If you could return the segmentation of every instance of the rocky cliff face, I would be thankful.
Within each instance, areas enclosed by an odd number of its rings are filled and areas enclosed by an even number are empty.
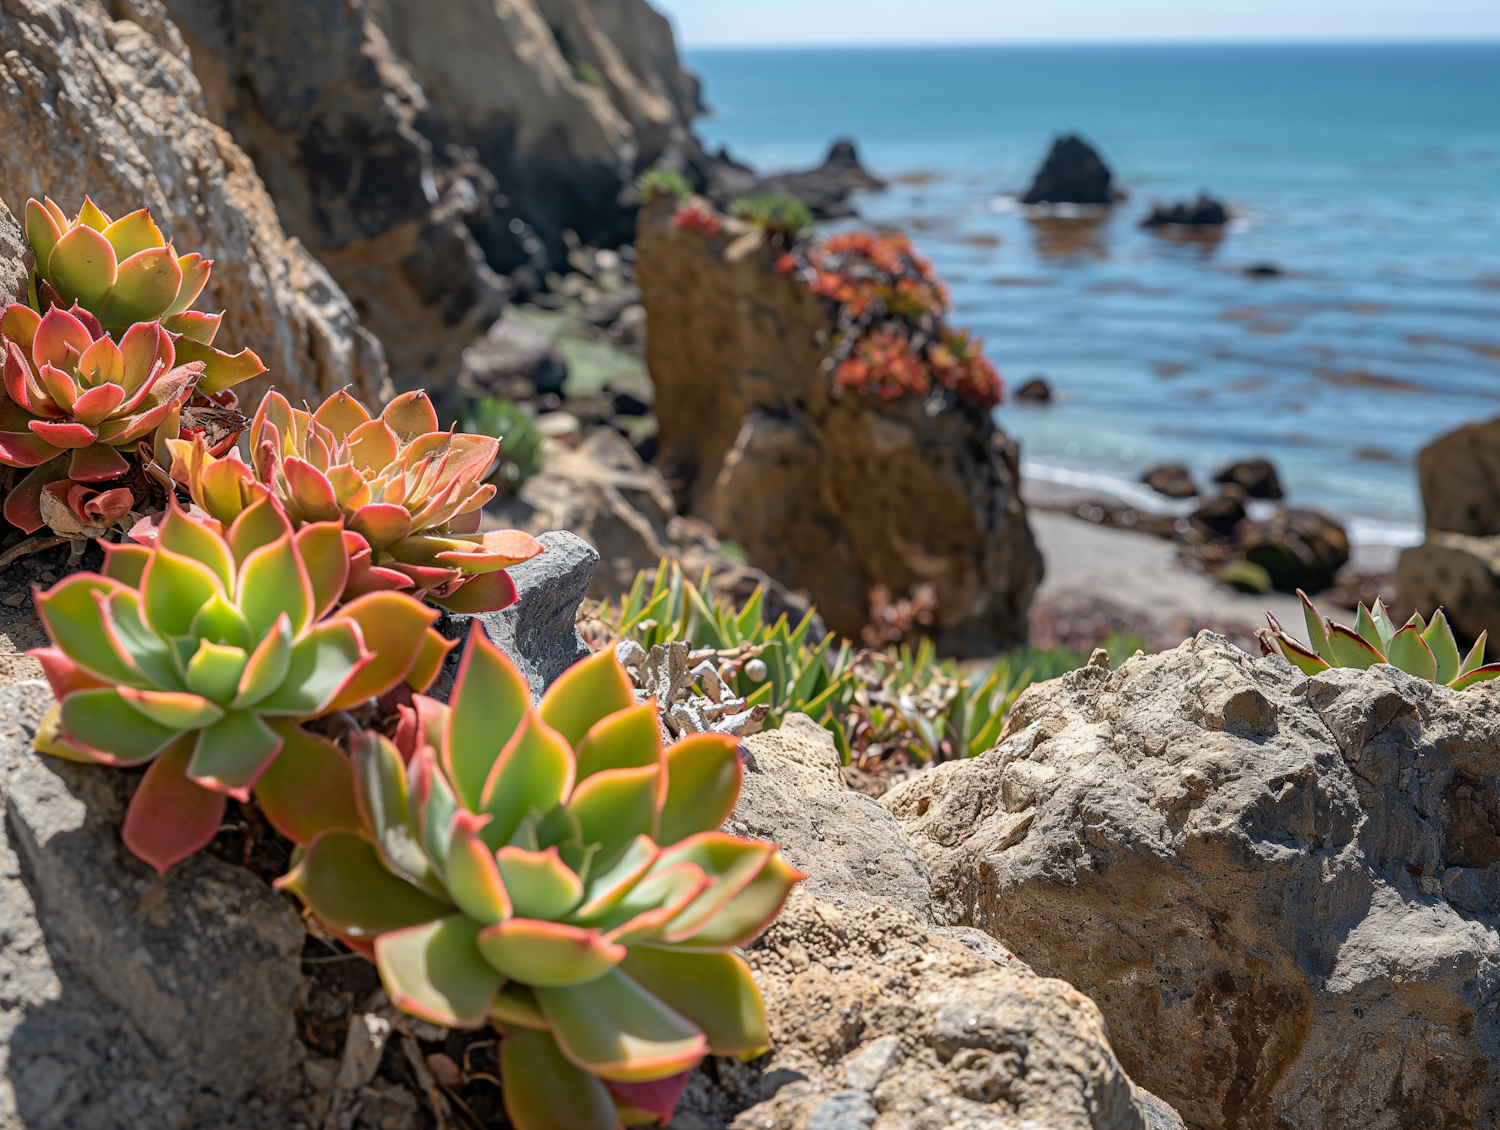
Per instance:
[[[868,620],[870,588],[882,583],[898,594],[927,581],[938,589],[938,647],[955,654],[992,654],[1024,638],[1026,610],[1042,572],[1018,491],[1017,452],[983,407],[960,397],[886,400],[836,391],[822,364],[829,324],[823,305],[801,282],[771,270],[775,252],[766,244],[741,256],[729,250],[730,236],[708,239],[673,226],[669,208],[644,209],[637,241],[638,270],[650,323],[646,357],[656,386],[661,466],[686,506],[746,550],[752,563],[812,597],[831,628],[853,639]]]
[[[435,165],[432,144],[418,128],[429,107],[425,94],[390,48],[364,3],[329,0],[168,0],[168,9],[191,51],[192,66],[204,89],[206,116],[227,128],[253,161],[285,227],[321,260],[385,346],[396,387],[439,387],[457,372],[461,352],[500,312],[507,286],[488,269],[465,221],[483,211],[493,187],[483,178]]]
[[[240,390],[252,403],[271,382],[297,397],[317,399],[347,384],[363,396],[379,400],[387,381],[384,352],[325,268],[285,232],[253,164],[228,133],[204,117],[205,103],[184,42],[158,0],[116,0],[110,8],[95,0],[2,0],[0,9],[0,125],[7,142],[0,150],[0,198],[17,214],[29,196],[53,195],[71,214],[87,192],[113,215],[148,204],[179,248],[197,250],[216,261],[201,307],[229,310],[218,342],[225,348],[253,347],[270,371]]]
[[[1305,679],[1277,657],[1254,660],[1206,631],[1179,649],[1131,659],[1115,671],[1092,665],[1024,693],[995,751],[917,776],[882,798],[930,868],[937,921],[980,927],[1016,950],[1042,974],[1067,976],[1098,1003],[1125,1070],[1205,1130],[1396,1127],[1493,1127],[1500,1098],[1500,833],[1493,783],[1500,770],[1500,695],[1490,686],[1460,693],[1412,678],[1391,667],[1336,669]]]

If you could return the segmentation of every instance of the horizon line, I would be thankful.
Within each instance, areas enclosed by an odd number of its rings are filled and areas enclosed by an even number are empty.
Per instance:
[[[1500,32],[1493,37],[1469,38],[1436,37],[1430,38],[1397,37],[1249,39],[1123,39],[1093,40],[1053,38],[955,41],[941,40],[910,42],[871,41],[867,42],[832,41],[785,42],[721,41],[680,44],[680,50],[859,50],[976,49],[1000,47],[1280,47],[1493,47],[1500,46]]]

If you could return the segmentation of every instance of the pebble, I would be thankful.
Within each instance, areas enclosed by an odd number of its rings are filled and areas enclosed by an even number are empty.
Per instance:
[[[0,599],[0,603],[13,608],[20,607],[28,599],[25,593],[16,593]]]

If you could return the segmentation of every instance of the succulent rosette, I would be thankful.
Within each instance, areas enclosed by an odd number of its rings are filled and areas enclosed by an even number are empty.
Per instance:
[[[1298,589],[1311,648],[1286,633],[1273,614],[1266,612],[1270,628],[1256,630],[1264,654],[1278,654],[1308,676],[1337,667],[1367,669],[1378,664],[1390,664],[1413,676],[1460,690],[1500,677],[1500,663],[1485,664],[1487,632],[1482,632],[1468,653],[1463,657],[1441,607],[1428,623],[1417,611],[1403,624],[1397,625],[1381,599],[1377,598],[1372,609],[1359,604],[1354,629],[1321,617],[1305,593]]]
[[[393,742],[370,732],[355,738],[354,758],[361,830],[329,829],[314,838],[279,885],[294,891],[327,928],[375,960],[391,1001],[419,1018],[461,1029],[493,1024],[504,1036],[500,1054],[507,1112],[516,1130],[600,1130],[670,1118],[687,1071],[708,1054],[752,1056],[769,1041],[763,1004],[746,964],[736,953],[772,922],[800,875],[772,846],[719,831],[737,801],[742,771],[734,738],[698,733],[664,749],[654,701],[636,704],[629,679],[611,651],[570,667],[533,707],[527,682],[479,630],[472,634],[447,706],[417,695]]]
[[[7,306],[0,318],[0,342],[5,350],[3,376],[6,398],[0,401],[0,464],[33,469],[6,498],[5,518],[28,533],[43,526],[42,491],[50,483],[62,481],[91,485],[127,475],[131,467],[122,452],[149,435],[190,397],[204,367],[198,362],[178,365],[171,335],[156,321],[133,324],[116,343],[103,329],[95,316],[75,303],[70,311],[53,305],[44,316],[18,303]]]
[[[173,441],[174,477],[186,483],[196,503],[222,521],[229,521],[250,496],[251,479],[271,489],[295,523],[342,520],[353,565],[349,596],[381,589],[412,589],[449,611],[473,613],[503,608],[517,599],[514,584],[505,570],[542,552],[542,545],[530,535],[514,530],[479,532],[483,506],[497,489],[482,481],[495,460],[499,441],[492,437],[439,430],[436,414],[425,391],[397,396],[377,418],[342,390],[311,413],[293,408],[279,392],[266,395],[249,428],[253,467],[215,459],[184,441]]]
[[[211,347],[223,315],[188,310],[207,284],[213,263],[196,252],[178,256],[144,207],[114,221],[86,197],[78,215],[71,222],[51,199],[27,200],[25,229],[37,263],[31,286],[31,305],[38,311],[57,305],[82,307],[116,338],[137,323],[160,321],[169,332],[182,338],[177,345],[179,362],[203,362],[201,392],[219,392],[266,370],[258,357],[248,349],[232,356]]]
[[[272,825],[299,844],[329,826],[359,827],[349,760],[333,743],[301,727],[299,722],[356,706],[406,681],[420,690],[435,676],[448,647],[429,627],[438,613],[402,593],[376,593],[337,608],[349,568],[339,523],[313,523],[295,532],[276,501],[268,496],[246,508],[226,531],[193,519],[174,503],[151,546],[107,544],[103,573],[73,573],[34,599],[53,646],[34,650],[59,701],[38,731],[37,749],[64,758],[124,767],[149,765],[129,805],[122,836],[129,849],[162,872],[206,844],[221,826],[226,797],[256,798]]]

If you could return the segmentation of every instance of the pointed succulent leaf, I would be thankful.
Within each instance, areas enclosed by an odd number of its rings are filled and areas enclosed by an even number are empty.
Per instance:
[[[555,680],[541,700],[539,710],[542,720],[559,732],[570,746],[578,744],[593,725],[608,715],[635,705],[633,688],[628,676],[610,648],[573,665]]]
[[[187,515],[174,499],[159,529],[157,546],[192,559],[210,568],[218,576],[223,592],[232,591],[236,571],[234,558],[229,546],[220,535]]]
[[[453,613],[476,615],[480,613],[504,609],[515,603],[519,596],[514,581],[504,569],[478,575],[466,581],[455,591],[445,597],[427,596],[428,601]]]
[[[275,543],[281,537],[293,535],[292,527],[280,505],[272,495],[265,495],[244,508],[234,519],[227,532],[227,539],[237,562],[244,563],[256,549]]]
[[[500,1067],[506,1082],[504,1089],[505,1112],[514,1130],[618,1130],[620,1123],[613,1098],[600,1079],[570,1062],[561,1052],[549,1031],[513,1030],[506,1034],[500,1049]]]
[[[442,747],[442,765],[462,804],[472,810],[481,810],[486,781],[500,765],[502,748],[514,740],[513,736],[530,705],[530,687],[511,661],[492,644],[477,618],[471,626],[468,644],[460,663],[450,698],[450,712]],[[524,805],[515,819],[526,812]]]
[[[342,443],[348,434],[372,418],[362,404],[345,390],[339,390],[327,398],[313,414],[313,419],[329,429],[336,441]]]
[[[176,731],[195,730],[212,725],[224,717],[225,710],[201,696],[187,692],[141,690],[126,686],[115,688],[122,699],[147,718],[168,729]]]
[[[707,1055],[707,1041],[702,1032],[616,968],[585,985],[536,988],[538,1001],[552,1026],[553,1035],[564,1055],[578,1066],[602,1078],[627,1082],[649,1081],[689,1069]]]
[[[341,521],[311,522],[297,531],[294,537],[297,549],[307,570],[314,596],[314,620],[323,617],[338,603],[348,580],[350,563],[345,548]],[[369,626],[362,623],[368,642],[370,633]]]
[[[464,913],[482,925],[489,926],[510,918],[513,913],[513,905],[493,852],[478,835],[490,818],[459,809],[452,820],[450,837],[446,855],[446,879],[449,892],[454,901]]]
[[[160,318],[170,307],[178,294],[182,281],[182,269],[169,247],[145,248],[119,262],[115,284],[100,317],[106,325],[117,327]]]
[[[655,835],[662,801],[662,768],[658,765],[640,768],[604,770],[580,782],[574,789],[567,805],[568,810],[579,822],[583,843],[599,843],[599,859],[607,864],[639,834]]]
[[[447,893],[433,871],[422,848],[417,818],[411,804],[405,767],[398,752],[382,735],[367,731],[358,735],[353,742],[356,799],[365,827],[371,835],[387,867],[435,897],[444,898]]]
[[[536,852],[506,845],[495,854],[499,875],[510,898],[514,914],[518,917],[549,920],[560,918],[573,909],[582,898],[584,890],[581,880],[562,860],[556,847]]]
[[[427,642],[427,631],[438,617],[438,613],[410,596],[394,592],[378,592],[359,597],[344,605],[338,616],[358,622],[365,645],[375,655],[342,690],[329,710],[348,709],[370,698],[376,697],[401,682],[421,655]]]
[[[60,226],[47,209],[34,199],[28,199],[25,212],[26,234],[38,264],[46,264],[52,251],[67,225]]]
[[[382,982],[396,1007],[431,1022],[457,1028],[478,1028],[485,1022],[502,978],[481,956],[475,940],[481,930],[478,923],[459,915],[380,935],[375,942],[376,958]]]
[[[142,546],[125,543],[100,542],[105,554],[105,561],[101,571],[102,575],[131,587],[138,587],[145,566],[150,556],[150,551]]]
[[[122,261],[140,251],[166,247],[166,241],[160,230],[151,218],[149,209],[143,208],[119,218],[104,228],[102,233],[112,246],[118,259]]]
[[[608,928],[606,935],[609,939],[628,946],[662,940],[669,925],[714,883],[697,864],[684,861],[650,873],[621,900],[604,923]]]
[[[1492,680],[1500,677],[1500,663],[1494,663],[1474,668],[1458,677],[1450,684],[1454,690],[1462,690],[1474,685]]]
[[[254,707],[258,713],[306,718],[324,714],[346,684],[372,656],[362,648],[358,625],[340,618],[335,618],[318,624],[293,643],[287,675],[279,687]]]
[[[684,861],[700,866],[713,882],[672,924],[672,934],[687,936],[714,915],[759,874],[775,851],[775,845],[759,841],[746,840],[719,832],[704,832],[688,838],[662,851],[652,869],[652,874]]]
[[[1433,654],[1436,666],[1436,676],[1430,676],[1438,682],[1447,684],[1457,677],[1461,665],[1459,649],[1442,609],[1438,609],[1434,614],[1431,623],[1421,632],[1422,638]]]
[[[1292,665],[1305,674],[1310,676],[1329,669],[1331,664],[1326,660],[1309,650],[1276,626],[1274,617],[1268,617],[1274,625],[1267,635],[1278,652]],[[1325,636],[1325,648],[1331,660],[1333,654],[1327,649]]]
[[[176,297],[166,312],[167,317],[184,313],[198,297],[209,279],[214,260],[205,259],[199,253],[190,253],[179,258],[178,262],[183,274],[183,282]]]
[[[439,431],[439,426],[437,414],[426,391],[420,389],[396,397],[383,409],[382,418],[401,444],[408,444],[420,436]]]
[[[559,733],[538,718],[534,710],[528,710],[520,719],[520,724],[495,761],[480,791],[480,810],[493,818],[484,828],[483,839],[492,849],[510,841],[526,814],[533,809],[545,815],[557,806],[573,787],[573,754]]]
[[[90,197],[86,196],[74,223],[76,225],[84,225],[102,233],[112,222],[111,218],[94,204]]]
[[[691,919],[693,908],[669,924],[663,938],[684,949],[710,951],[746,946],[770,925],[782,908],[793,886],[808,876],[789,865],[777,852],[771,856],[759,874],[711,917],[689,933],[683,928],[683,922]]]
[[[29,649],[26,654],[40,663],[43,669],[44,675],[56,698],[60,700],[76,690],[106,687],[110,685],[88,674],[57,647]],[[60,704],[54,704],[53,710],[60,712]]]
[[[583,902],[572,915],[572,920],[585,924],[602,922],[616,912],[621,903],[652,866],[658,854],[658,848],[649,836],[639,835],[608,868],[592,868]]]
[[[72,449],[69,467],[69,478],[76,482],[102,482],[127,474],[131,468],[116,449],[106,444],[96,443],[86,447]]]
[[[504,984],[491,1005],[490,1020],[509,1027],[517,1027],[547,1032],[549,1025],[536,1000],[534,992],[528,987],[512,981]]]
[[[1385,661],[1384,656],[1359,635],[1343,625],[1330,625],[1329,644],[1332,655],[1337,665],[1351,668],[1364,669]]]
[[[253,708],[284,683],[291,666],[293,635],[290,618],[283,612],[256,645],[242,671],[231,706],[237,709]]]
[[[141,590],[146,621],[152,631],[160,637],[186,636],[197,610],[223,590],[222,582],[213,568],[189,557],[158,546],[143,572]],[[260,630],[269,626],[269,620]]]
[[[240,565],[235,601],[250,624],[252,636],[259,639],[283,614],[289,617],[294,637],[300,635],[312,621],[315,599],[311,581],[291,534],[286,534],[272,543],[253,550]]]
[[[696,833],[717,829],[728,819],[738,798],[743,774],[736,740],[715,734],[695,734],[682,739],[667,749],[668,791],[655,841],[665,846],[674,844]]]
[[[289,490],[289,507],[305,522],[324,522],[340,520],[343,515],[332,485],[323,473],[302,458],[288,457],[282,463]]]
[[[211,345],[222,323],[223,315],[197,311],[185,311],[180,313],[163,315],[162,323],[164,328],[189,340],[206,345]]]
[[[118,686],[78,691],[68,696],[62,703],[61,720],[63,737],[75,744],[80,744],[106,763],[122,766],[139,765],[155,757],[176,741],[183,730],[161,724],[138,711],[122,697]]]
[[[203,394],[222,392],[266,371],[266,367],[256,353],[246,348],[233,355],[218,351],[211,346],[183,337],[175,344],[178,363],[202,362],[203,368],[197,386],[198,391]]]
[[[196,783],[225,793],[241,801],[248,800],[251,788],[281,750],[283,740],[257,713],[244,710],[230,710],[218,721],[199,731],[197,744],[187,774]]]
[[[577,778],[581,782],[601,770],[654,766],[660,763],[663,749],[657,708],[654,700],[610,714],[593,725],[575,747]]]
[[[452,906],[431,896],[385,869],[373,844],[361,834],[341,829],[329,829],[316,834],[290,872],[275,882],[276,888],[292,890],[330,930],[356,938],[369,938],[451,916]]]
[[[94,594],[99,593],[107,596],[124,588],[119,583],[93,574],[77,573],[66,577],[35,598],[38,614],[54,643],[74,662],[87,672],[107,682],[145,686],[150,684],[115,649]]]
[[[646,990],[703,1031],[713,1055],[740,1056],[758,1052],[770,1043],[768,1024],[762,997],[744,960],[732,953],[683,953],[642,946],[632,949],[619,968]]]
[[[141,617],[141,597],[137,590],[119,589],[111,594],[95,593],[94,597],[104,629],[117,656],[125,662],[132,676],[124,682],[132,685],[170,690],[182,690],[186,687],[179,677],[177,666],[169,644],[147,628]]]
[[[458,644],[458,640],[449,640],[430,626],[423,634],[423,643],[418,655],[403,680],[412,691],[420,693],[428,689],[437,677],[449,653]]]
[[[425,850],[429,861],[440,876],[446,876],[449,835],[452,821],[458,810],[458,804],[446,779],[437,766],[433,746],[424,743],[416,751],[409,766],[410,789]]]
[[[1459,669],[1459,676],[1466,675],[1483,665],[1486,654],[1487,630],[1481,632]]]
[[[80,423],[33,420],[27,425],[31,431],[56,448],[68,449],[88,447],[101,437],[94,430]]]
[[[1414,626],[1405,626],[1395,633],[1387,650],[1386,661],[1407,673],[1432,682],[1438,674],[1438,664],[1431,649]]]
[[[1358,607],[1356,618],[1356,632],[1375,652],[1383,654],[1384,650],[1384,643],[1377,622],[1362,602]]]
[[[122,839],[131,852],[163,874],[175,863],[190,856],[209,843],[221,827],[225,806],[225,795],[201,787],[187,778],[185,770],[192,754],[195,735],[186,734],[155,760],[147,770],[131,799],[122,828]]]
[[[242,647],[203,640],[185,669],[185,681],[189,691],[217,703],[227,703],[234,699],[241,676],[250,657]]]
[[[364,827],[356,801],[353,768],[348,757],[329,740],[305,730],[289,719],[275,718],[266,721],[283,742],[282,750],[254,785],[255,798],[272,826],[295,843],[307,844],[321,831],[337,829],[359,832]]]
[[[595,980],[616,966],[626,953],[626,948],[608,941],[597,930],[535,919],[510,918],[486,927],[478,935],[478,948],[490,965],[506,977],[538,989],[553,986],[578,985]]]

